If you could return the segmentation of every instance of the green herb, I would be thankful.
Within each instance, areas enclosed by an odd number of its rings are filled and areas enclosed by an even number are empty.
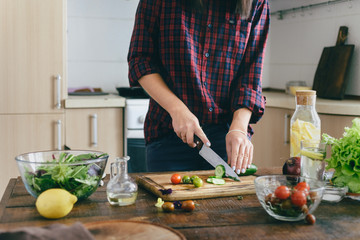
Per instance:
[[[99,181],[103,173],[103,169],[95,163],[91,164],[82,164],[81,162],[85,160],[97,159],[106,156],[107,154],[98,155],[94,154],[83,154],[75,156],[71,154],[61,153],[58,160],[53,155],[53,160],[48,162],[55,163],[55,165],[41,165],[33,172],[28,170],[25,174],[25,177],[35,193],[39,194],[44,191],[51,188],[62,188],[77,196],[79,200],[87,198],[97,187]],[[73,165],[67,163],[74,163]]]
[[[355,118],[352,122],[352,128],[345,127],[345,131],[342,138],[338,139],[332,137],[326,134],[322,134],[323,141],[330,145],[331,145],[331,157],[324,160],[328,163],[327,169],[335,169],[335,171],[332,180],[333,184],[342,186],[345,185],[349,187],[349,191],[355,193],[360,193],[360,118]]]

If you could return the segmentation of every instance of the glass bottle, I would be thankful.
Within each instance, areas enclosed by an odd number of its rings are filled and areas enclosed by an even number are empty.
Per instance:
[[[128,175],[127,166],[127,161],[131,158],[128,156],[120,158],[116,158],[115,162],[111,163],[110,173],[110,179],[107,185],[107,198],[110,204],[113,205],[124,206],[134,204],[136,200],[138,191],[138,187],[134,180]]]
[[[301,141],[305,141],[309,140],[316,141],[320,141],[321,135],[321,122],[318,114],[315,109],[316,97],[316,91],[312,90],[297,90],[296,93],[296,108],[290,122],[290,157],[300,157],[300,145]]]

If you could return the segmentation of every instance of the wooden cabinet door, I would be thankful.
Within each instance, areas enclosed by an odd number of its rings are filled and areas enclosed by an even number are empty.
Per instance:
[[[106,152],[109,154],[109,161],[113,161],[117,157],[123,156],[123,108],[91,108],[87,109],[66,109],[66,145],[71,149],[96,150]]]
[[[254,155],[253,162],[259,167],[263,167],[282,166],[285,161],[290,155],[290,119],[293,113],[293,110],[284,109],[278,108],[268,107],[265,111],[263,118],[256,124],[252,125],[255,133],[252,138],[252,142],[254,147]]]
[[[319,116],[321,120],[321,131],[322,133],[326,133],[331,136],[337,138],[341,138],[343,135],[345,126],[346,127],[351,127],[352,125],[352,120],[357,117],[355,116],[336,115],[324,114],[319,114]]]
[[[15,157],[20,154],[30,152],[36,151],[53,150],[57,149],[59,145],[63,147],[64,141],[64,135],[65,131],[64,126],[64,114],[18,114],[14,115],[0,115],[0,151],[2,155],[0,159],[1,168],[0,181],[0,196],[2,196],[3,191],[8,183],[10,178],[19,176],[19,172],[15,161]]]
[[[46,113],[63,111],[63,107],[57,108],[58,100],[62,101],[66,97],[65,64],[66,59],[65,54],[65,50],[66,38],[65,33],[66,7],[66,0],[0,0],[0,81],[1,85],[0,90],[0,95],[2,99],[0,102],[0,113]],[[57,82],[57,74],[62,78],[60,83]]]

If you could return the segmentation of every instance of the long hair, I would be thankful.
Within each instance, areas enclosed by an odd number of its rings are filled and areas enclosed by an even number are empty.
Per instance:
[[[252,5],[253,0],[232,0],[234,3],[234,12],[237,13],[244,19],[249,17],[251,11]],[[203,10],[204,5],[203,0],[188,0],[187,2],[189,3],[192,8],[199,10]],[[221,0],[224,1],[230,1],[228,0]]]

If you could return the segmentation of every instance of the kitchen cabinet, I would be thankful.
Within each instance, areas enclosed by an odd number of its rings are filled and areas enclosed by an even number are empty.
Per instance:
[[[252,125],[254,130],[254,134],[252,138],[252,142],[254,147],[254,151],[253,162],[259,167],[263,167],[282,166],[285,160],[289,157],[290,153],[290,134],[289,130],[290,126],[290,119],[294,111],[290,109],[277,108],[273,107],[266,107],[265,113],[260,121],[256,124]]]
[[[0,101],[1,157],[0,163],[2,167],[0,171],[0,194],[2,194],[9,177],[19,176],[15,163],[14,157],[24,152],[44,150],[53,150],[61,147],[64,143],[64,113],[63,102],[66,97],[66,40],[66,0],[0,0],[0,94],[3,101]]]
[[[258,123],[253,126],[255,133],[252,139],[252,142],[254,146],[254,163],[260,167],[282,166],[285,161],[290,155],[290,120],[294,110],[285,108],[267,107],[264,116]],[[352,121],[356,116],[343,115],[325,114],[321,113],[319,116],[321,120],[321,132],[329,134],[331,136],[338,138],[342,137],[345,127],[352,127]]]
[[[123,131],[123,108],[76,108],[72,109],[66,109],[66,134],[65,145],[71,149],[97,150],[109,153],[109,161],[113,161],[117,157],[123,156],[123,138],[124,140]],[[107,164],[107,169],[109,169],[110,163]]]
[[[0,79],[1,85],[0,92],[1,98],[7,101],[0,101],[0,114],[19,113],[57,113],[65,111],[60,104],[66,96],[65,65],[66,61],[65,55],[66,49],[65,23],[66,17],[65,0],[0,0],[0,7]]]
[[[18,115],[8,114],[6,115],[0,115],[0,151],[2,155],[0,160],[1,164],[0,185],[0,194],[2,194],[10,178],[19,176],[20,175],[16,164],[15,157],[20,154],[27,152],[49,150],[56,149],[64,144],[64,114],[20,114]]]

